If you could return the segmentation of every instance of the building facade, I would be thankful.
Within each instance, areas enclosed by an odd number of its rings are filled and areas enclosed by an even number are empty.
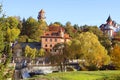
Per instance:
[[[65,33],[65,29],[63,27],[59,26],[49,26],[48,29],[49,30],[45,32],[43,36],[41,36],[41,46],[44,50],[45,48],[45,51],[49,52],[53,50],[52,49],[56,44],[60,43],[64,43],[70,41],[70,39],[69,35]]]
[[[48,29],[44,31],[44,33],[41,37],[41,48],[46,49],[44,50],[48,52],[52,51],[53,48],[56,44],[61,43],[67,42],[71,40],[70,39],[69,35],[65,33],[65,29],[61,26],[52,25],[48,26]],[[38,14],[38,21],[42,20],[45,21],[45,12],[42,8]]]

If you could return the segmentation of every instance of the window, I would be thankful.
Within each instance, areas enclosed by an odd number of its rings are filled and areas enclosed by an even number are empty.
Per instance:
[[[49,50],[45,49],[46,52]]]
[[[50,42],[52,42],[52,39],[50,39]]]
[[[47,44],[44,46],[47,47]]]
[[[49,46],[52,47],[52,44]]]
[[[52,51],[52,49],[49,50]]]
[[[44,40],[47,41],[47,38]]]
[[[57,42],[57,39],[55,37],[55,42]]]

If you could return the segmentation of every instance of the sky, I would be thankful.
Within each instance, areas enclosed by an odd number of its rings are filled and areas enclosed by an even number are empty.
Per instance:
[[[46,21],[48,24],[56,22],[59,22],[65,25],[65,23],[69,21],[72,25],[77,24],[80,26],[85,25],[95,25],[100,26],[100,25],[105,23],[109,15],[111,16],[112,20],[114,20],[118,23],[120,23],[120,0],[0,0],[0,1],[3,5],[3,12],[8,16],[19,16],[22,18],[20,19],[32,17],[36,19],[37,19],[38,13],[42,8],[45,11]]]

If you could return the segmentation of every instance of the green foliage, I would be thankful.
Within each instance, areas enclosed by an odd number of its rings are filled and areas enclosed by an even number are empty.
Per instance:
[[[75,30],[73,26],[72,26],[70,22],[67,22],[65,26],[65,29],[68,34],[69,34],[73,39],[75,34],[74,30]]]
[[[14,40],[17,39],[19,34],[20,34],[20,30],[15,28],[9,29],[11,28],[8,28],[6,34],[6,40],[10,42],[12,41],[16,41]]]
[[[40,41],[40,36],[43,35],[44,32],[47,28],[47,23],[45,21],[41,20],[38,21],[31,17],[30,17],[26,20],[24,19],[23,21],[23,25],[21,33],[21,36],[25,35],[29,36],[27,37],[33,40],[33,41],[38,42]]]
[[[15,17],[11,17],[13,16],[9,17],[6,19],[6,26],[11,29],[13,28],[17,28],[19,22],[17,18]]]
[[[36,56],[39,57],[43,57],[45,55],[45,51],[42,47],[38,52]]]
[[[80,55],[81,49],[80,51],[81,44],[80,46],[81,42],[79,40],[75,39],[73,39],[71,44],[69,48],[69,52],[71,52],[68,54],[71,54],[70,58],[76,59],[80,58],[81,54]]]
[[[28,57],[34,59],[36,56],[36,48],[33,49],[31,48],[27,45],[25,48],[25,57]]]
[[[0,56],[3,50],[4,47],[4,36],[3,36],[3,31],[0,29],[0,33],[1,35],[0,35]],[[1,57],[1,56],[0,57]]]
[[[51,22],[50,26],[57,26],[55,27],[60,26],[64,26],[59,22],[55,22],[52,24]]]
[[[23,36],[19,36],[18,41],[19,42],[28,42],[28,36],[26,35],[21,35]]]
[[[0,79],[2,80],[6,80],[6,75],[7,77],[8,72],[5,70],[10,68],[8,66],[11,60],[12,56],[12,52],[9,44],[8,44],[4,47],[6,47],[5,54],[6,52],[7,57],[4,62],[0,63]],[[7,74],[3,74],[6,72]]]
[[[25,21],[23,22],[22,35],[26,35],[30,38],[33,33],[34,35],[34,33],[37,29],[38,23],[34,18],[30,17]]]

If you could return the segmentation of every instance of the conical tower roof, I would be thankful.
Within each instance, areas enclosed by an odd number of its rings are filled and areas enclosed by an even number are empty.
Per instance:
[[[45,13],[45,12],[42,8],[39,13]]]
[[[110,14],[108,18],[106,21],[107,22],[113,21],[112,20]]]

